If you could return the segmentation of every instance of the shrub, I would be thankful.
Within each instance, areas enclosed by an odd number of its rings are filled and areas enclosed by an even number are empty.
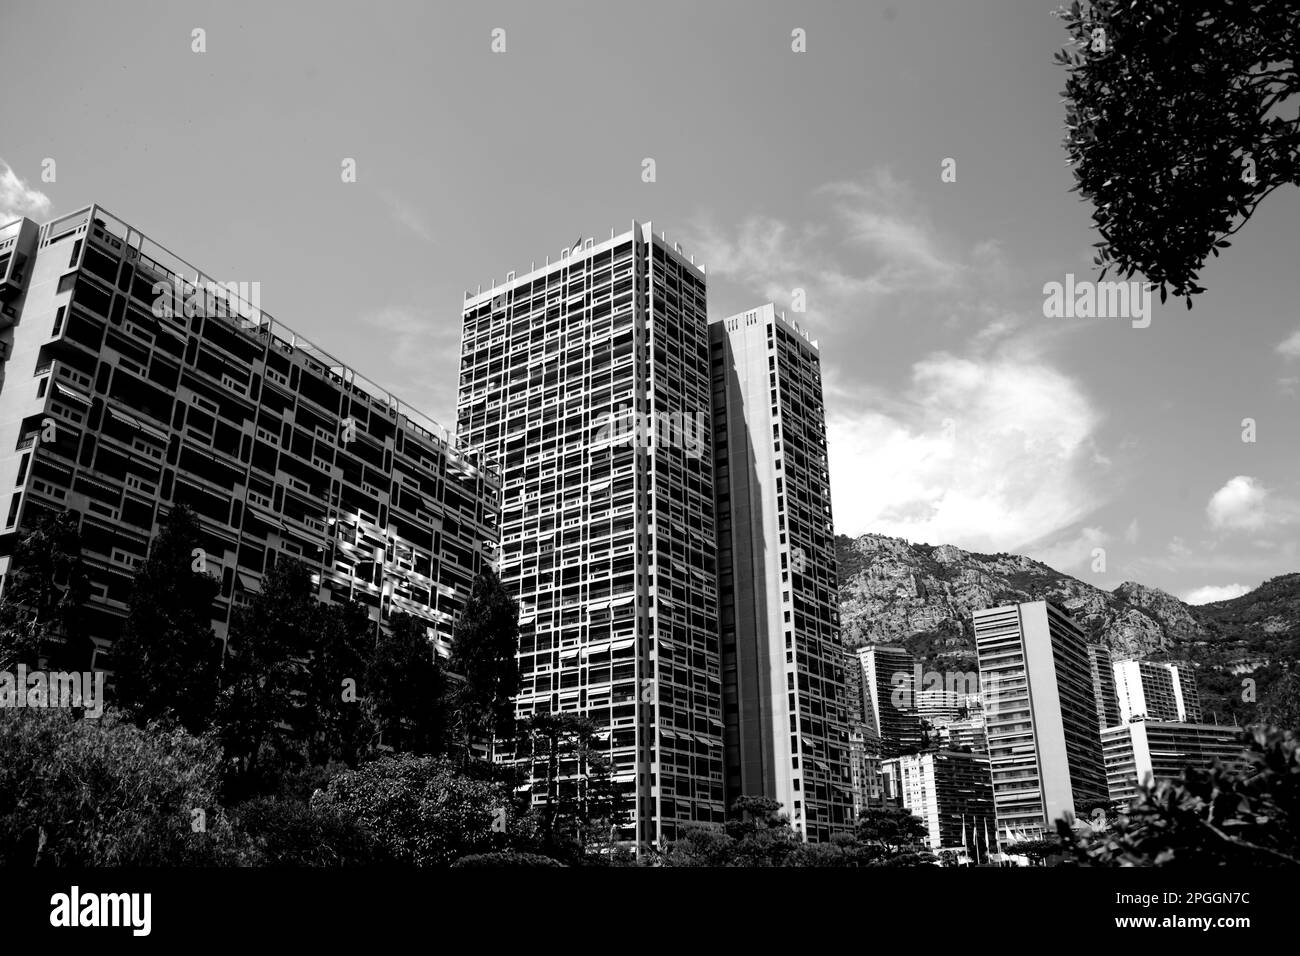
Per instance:
[[[235,809],[235,825],[247,838],[249,845],[247,863],[258,866],[356,866],[383,862],[382,852],[373,836],[333,808],[317,807],[294,799],[262,797],[245,802]]]
[[[510,851],[499,851],[487,853],[463,856],[452,863],[452,867],[469,868],[530,867],[559,867],[564,865],[549,857],[534,853]]]
[[[445,866],[460,857],[516,849],[530,849],[534,839],[531,817],[518,813],[509,790],[501,784],[471,779],[457,772],[448,759],[403,755],[380,759],[334,777],[324,791],[312,797],[312,807],[335,810],[373,834],[386,856],[394,862],[419,866]]]
[[[0,710],[0,864],[22,866],[200,865],[238,862],[242,846],[215,798],[222,752],[212,741],[158,725],[139,729],[109,710],[99,719],[77,719],[64,710]]]

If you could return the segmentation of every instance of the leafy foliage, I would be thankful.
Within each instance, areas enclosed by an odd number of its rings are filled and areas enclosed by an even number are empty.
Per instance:
[[[231,625],[222,687],[214,718],[214,727],[230,761],[232,794],[252,793],[264,785],[261,781],[304,763],[300,741],[293,728],[310,685],[308,664],[322,612],[308,571],[297,561],[282,559],[267,573],[262,588],[249,607],[240,609]]]
[[[82,608],[89,595],[89,580],[82,564],[78,514],[70,510],[44,519],[17,542],[0,605],[0,670],[13,671],[18,664],[55,670],[81,671],[89,669],[94,649],[92,643],[82,637]]]
[[[383,854],[375,839],[365,830],[336,809],[280,797],[257,797],[238,806],[234,812],[235,824],[249,842],[245,858],[254,865],[275,866],[309,866],[328,867],[369,865],[385,862]]]
[[[1269,866],[1300,865],[1300,745],[1294,732],[1259,726],[1245,734],[1247,763],[1243,770],[1219,765],[1207,770],[1187,769],[1179,781],[1159,781],[1154,787],[1144,788],[1133,804],[1110,828],[1095,835],[1057,824],[1064,846],[1082,863],[1104,866],[1141,866],[1198,865]]]
[[[449,668],[464,678],[454,692],[454,710],[459,739],[467,756],[473,741],[493,735],[507,737],[512,734],[514,698],[520,686],[518,663],[518,606],[505,590],[495,572],[488,566],[476,577],[465,607],[455,626]]]
[[[563,845],[567,843],[579,854],[585,851],[588,841],[594,837],[600,843],[602,834],[611,832],[623,823],[626,816],[625,796],[613,780],[611,761],[604,751],[607,747],[607,736],[592,719],[580,715],[542,711],[532,715],[520,726],[516,744],[516,756],[530,765],[533,778],[542,781],[545,801],[540,823],[548,851],[564,854]]]
[[[123,630],[113,648],[114,687],[117,700],[142,724],[172,713],[190,732],[201,732],[207,725],[216,702],[219,647],[211,626],[212,604],[220,589],[216,580],[204,572],[193,571],[193,549],[200,546],[200,527],[192,512],[182,505],[172,509],[151,546],[147,560],[137,573]]]
[[[237,862],[241,845],[217,799],[221,753],[211,741],[194,738],[179,729],[133,726],[109,710],[98,720],[77,720],[64,710],[0,710],[0,864],[14,866],[54,866],[196,865]],[[194,810],[205,811],[203,832],[194,832]]]
[[[370,751],[375,733],[368,701],[362,699],[362,688],[370,661],[376,649],[375,626],[365,605],[352,601],[342,604],[320,605],[310,610],[318,621],[308,663],[308,691],[299,720],[309,740],[309,755],[314,764],[335,760],[354,765]]]
[[[458,772],[449,759],[405,755],[380,759],[333,778],[324,791],[312,797],[312,808],[334,810],[373,834],[386,857],[398,863],[419,866],[444,866],[463,856],[515,849],[531,850],[536,838],[531,819],[516,808],[505,785],[472,779]]]
[[[539,867],[556,867],[564,865],[553,858],[539,854],[511,851],[498,851],[489,853],[468,855],[458,858],[451,866],[459,868]]]
[[[665,866],[712,867],[831,867],[910,866],[931,864],[937,859],[924,847],[925,825],[905,810],[894,808],[866,810],[860,818],[856,833],[839,834],[826,843],[805,844],[792,828],[779,803],[762,797],[740,797],[733,804],[723,827],[696,825],[685,827],[681,836],[667,846],[662,861]]]
[[[1096,261],[1104,275],[1112,267],[1127,278],[1138,272],[1160,288],[1162,302],[1170,291],[1187,299],[1204,290],[1196,281],[1207,257],[1230,245],[1226,238],[1242,227],[1269,192],[1300,177],[1300,119],[1283,115],[1300,92],[1295,53],[1300,47],[1300,7],[1271,0],[1098,0],[1082,4],[1076,0],[1060,13],[1074,46],[1055,55],[1068,71],[1065,145],[1081,196],[1094,204],[1093,220],[1101,238]]]
[[[445,749],[446,719],[446,680],[437,659],[435,647],[426,635],[424,622],[400,612],[390,619],[388,632],[379,635],[365,678],[366,695],[385,743],[396,749],[423,754],[439,754]]]

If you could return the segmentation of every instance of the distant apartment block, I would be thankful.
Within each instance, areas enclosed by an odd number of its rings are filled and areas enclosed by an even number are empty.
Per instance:
[[[111,645],[120,631],[135,570],[145,558],[151,537],[171,507],[185,503],[200,517],[208,570],[220,581],[213,628],[224,638],[232,611],[259,589],[262,574],[283,554],[302,561],[315,573],[321,600],[357,599],[378,622],[399,609],[421,618],[445,652],[455,618],[497,535],[498,478],[461,449],[444,429],[242,298],[101,208],[92,206],[41,226],[25,219],[0,228],[0,354],[4,359],[0,401],[0,502],[8,509],[0,538],[0,570],[7,570],[16,541],[43,516],[71,508],[78,516],[92,594],[88,617],[97,666],[111,669]]]
[[[892,756],[919,750],[923,742],[922,728],[916,704],[915,672],[916,660],[905,648],[894,645],[877,644],[857,648],[857,656],[861,674],[864,704],[864,717],[868,740],[877,740],[882,756]]]
[[[1129,802],[1139,794],[1139,784],[1148,785],[1158,781],[1180,779],[1185,768],[1207,769],[1217,760],[1228,766],[1240,765],[1244,748],[1241,727],[1151,720],[1137,720],[1105,729],[1101,735],[1107,774],[1110,800]]]
[[[1087,648],[1098,720],[1100,729],[1118,725],[1121,721],[1111,653],[1107,646],[1098,644],[1089,644]]]
[[[865,717],[867,703],[865,699],[863,674],[856,651],[844,648],[845,699],[848,723],[850,787],[853,795],[853,819],[857,819],[866,807],[881,805],[884,799],[879,738],[869,726]]]
[[[681,824],[724,820],[723,720],[712,438],[707,424],[712,390],[704,271],[644,223],[600,243],[588,239],[522,275],[465,296],[457,424],[464,442],[500,470],[502,481],[500,568],[503,583],[521,604],[519,718],[546,711],[586,714],[603,729],[615,779],[631,798],[631,819],[619,838],[642,845],[676,838]],[[576,777],[562,768],[561,788],[576,788]],[[531,791],[538,802],[545,796],[535,769]]]
[[[1119,713],[1118,723],[1141,719],[1198,723],[1202,718],[1201,707],[1193,672],[1189,666],[1170,663],[1144,660],[1122,660],[1114,663],[1113,670]]]
[[[981,712],[968,717],[947,722],[938,732],[938,739],[944,749],[955,750],[969,750],[974,753],[986,755],[988,750],[985,720]]]
[[[1107,799],[1107,785],[1085,636],[1064,611],[1049,602],[1040,601],[975,611],[974,622],[999,838],[1012,834],[1042,835],[1054,833],[1056,819],[1078,813],[1086,802]]]
[[[995,822],[993,795],[988,762],[981,756],[963,752],[936,751],[884,759],[883,766],[887,794],[924,822],[928,831],[926,845],[933,851],[948,849],[971,851],[976,845],[976,833],[982,830],[986,833],[993,829]]]
[[[825,840],[853,825],[854,809],[844,658],[840,637],[828,461],[819,349],[794,323],[768,305],[711,323],[714,452],[715,456],[724,713],[727,726],[727,801],[742,795],[762,795],[782,802],[796,830],[812,841]]]
[[[958,691],[934,688],[919,690],[916,695],[916,710],[918,719],[930,728],[937,729],[947,725],[951,721],[959,718],[965,708],[964,699],[969,696]]]

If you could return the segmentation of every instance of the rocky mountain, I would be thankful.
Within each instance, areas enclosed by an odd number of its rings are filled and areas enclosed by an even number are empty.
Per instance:
[[[835,537],[840,581],[840,607],[845,643],[853,647],[868,642],[901,642],[926,660],[957,659],[969,662],[973,656],[972,612],[979,608],[1047,598],[1065,607],[1093,641],[1108,645],[1116,656],[1184,658],[1218,667],[1247,669],[1262,661],[1295,660],[1300,654],[1300,574],[1284,575],[1239,598],[1191,608],[1164,591],[1128,581],[1109,592],[1020,555],[971,553],[950,545],[911,544],[901,539],[867,533],[857,538]]]

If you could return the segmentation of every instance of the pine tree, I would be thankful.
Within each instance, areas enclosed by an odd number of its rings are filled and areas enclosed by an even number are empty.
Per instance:
[[[465,608],[455,626],[449,669],[463,679],[453,695],[457,735],[467,760],[474,742],[494,737],[507,738],[513,734],[513,700],[520,686],[518,663],[518,606],[505,590],[492,568],[485,568],[475,580]]]
[[[256,787],[261,774],[281,771],[298,757],[295,727],[302,727],[303,705],[310,693],[310,660],[320,620],[316,589],[306,568],[295,560],[282,557],[265,575],[260,593],[236,615],[230,630],[220,692],[213,723],[232,766],[231,786],[236,793]],[[269,759],[277,765],[265,767]]]
[[[316,630],[316,642],[310,661],[310,691],[304,725],[311,739],[310,748],[313,762],[320,765],[335,759],[354,766],[369,749],[374,730],[364,687],[370,658],[374,654],[376,625],[370,618],[368,609],[357,601],[344,604],[320,604],[316,610],[320,622]]]
[[[137,574],[124,627],[113,651],[116,697],[141,725],[171,712],[190,732],[199,733],[206,729],[216,702],[220,647],[211,625],[213,602],[219,591],[219,583],[202,568],[200,525],[191,510],[181,505],[171,510],[150,549],[149,556]]]
[[[387,629],[380,634],[366,672],[366,696],[385,743],[397,750],[436,755],[444,752],[446,731],[446,681],[433,643],[427,635],[425,622],[401,612],[392,615]]]

